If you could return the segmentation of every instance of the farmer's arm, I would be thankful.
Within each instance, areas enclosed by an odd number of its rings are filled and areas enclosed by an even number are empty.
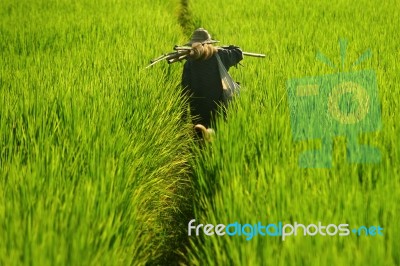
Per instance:
[[[241,48],[232,48],[228,49],[222,49],[218,51],[218,53],[226,69],[229,70],[230,67],[235,65],[240,62],[243,58],[243,55],[241,50],[239,49]]]

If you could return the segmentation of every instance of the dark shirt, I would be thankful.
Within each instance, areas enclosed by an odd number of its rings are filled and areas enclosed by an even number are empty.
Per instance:
[[[197,60],[189,59],[185,62],[182,77],[182,85],[184,92],[190,97],[189,100],[190,109],[194,124],[201,124],[208,128],[218,108],[222,103],[223,90],[219,71],[217,58],[214,54],[212,57],[206,60]],[[238,48],[234,48],[230,49],[222,49],[217,51],[226,69],[229,70],[230,67],[235,65],[243,59],[242,51]]]

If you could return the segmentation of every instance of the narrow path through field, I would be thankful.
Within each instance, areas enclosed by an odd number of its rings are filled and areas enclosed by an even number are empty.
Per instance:
[[[192,13],[189,6],[189,0],[180,0],[179,12],[178,17],[178,22],[185,36],[190,37],[191,34],[195,27],[193,18]]]
[[[182,195],[182,201],[180,204],[180,210],[179,214],[175,215],[173,226],[179,226],[178,230],[174,230],[180,234],[174,238],[178,242],[169,244],[175,247],[175,250],[170,247],[165,247],[165,251],[167,252],[160,261],[155,262],[155,265],[189,265],[189,262],[186,257],[187,249],[190,244],[186,229],[189,220],[194,218],[194,195],[193,186],[190,191],[177,192]],[[188,0],[179,0],[179,11],[177,15],[177,21],[186,39],[189,39],[194,29],[200,26],[196,24],[189,6],[191,2]],[[189,177],[193,182],[195,178],[193,170]],[[181,190],[178,184],[177,190]]]

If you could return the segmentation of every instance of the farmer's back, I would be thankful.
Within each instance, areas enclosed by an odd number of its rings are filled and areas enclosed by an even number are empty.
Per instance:
[[[201,124],[208,128],[219,106],[222,102],[223,90],[216,56],[214,53],[211,57],[205,60],[189,58],[185,63],[182,78],[182,84],[185,93],[186,93],[190,96],[189,101],[191,113],[194,117],[192,121],[196,124]],[[227,70],[232,66],[237,64],[243,58],[241,50],[237,48],[233,48],[231,49],[221,49],[217,51],[220,57],[222,62]]]

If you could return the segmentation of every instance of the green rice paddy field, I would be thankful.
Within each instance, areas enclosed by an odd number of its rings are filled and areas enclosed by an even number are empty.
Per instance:
[[[1,0],[0,8],[0,265],[225,265],[400,265],[400,150],[399,103],[400,12],[397,1],[248,1],[230,0],[198,1],[56,0]],[[287,81],[292,79],[371,69],[376,75],[381,126],[377,131],[359,133],[359,142],[379,148],[382,159],[378,164],[353,164],[346,160],[346,135],[333,138],[332,168],[300,168],[298,158],[302,151],[320,147],[321,140],[293,141]],[[182,64],[161,62],[146,70],[149,60],[172,50],[174,44],[184,44],[196,27],[204,27],[222,44],[236,44],[245,51],[265,53],[265,59],[245,57],[241,66],[230,71],[234,79],[241,81],[242,91],[229,110],[226,121],[217,121],[216,140],[200,149],[192,139],[191,125],[180,121],[184,104],[179,92]],[[298,234],[286,238],[256,235],[250,241],[244,236],[188,236],[188,221],[196,219],[195,224],[265,223],[348,224],[350,229],[366,226],[383,227],[383,235],[314,236]],[[342,66],[339,38],[347,40],[346,58]],[[317,52],[323,53],[337,69],[316,59]],[[351,66],[369,48],[371,57],[357,65]]]

